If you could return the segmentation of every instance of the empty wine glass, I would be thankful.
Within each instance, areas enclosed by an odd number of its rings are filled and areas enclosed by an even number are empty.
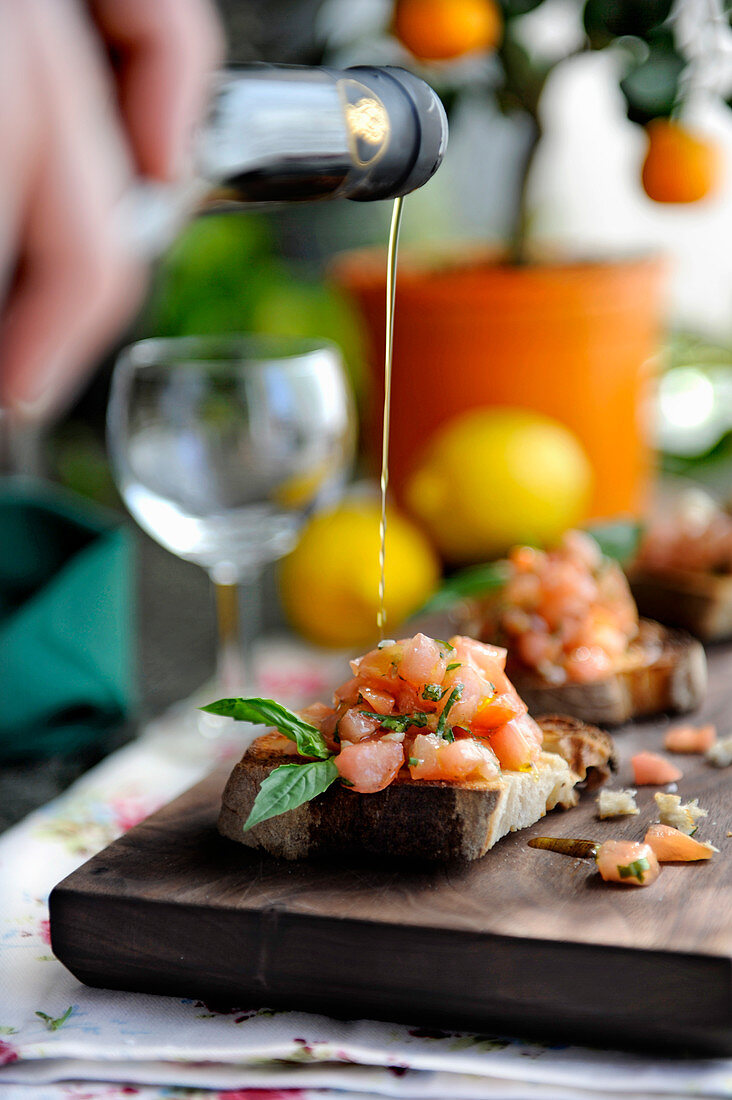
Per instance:
[[[239,624],[239,588],[254,607],[263,567],[291,550],[307,513],[336,496],[348,475],[354,450],[355,420],[352,400],[337,347],[324,341],[245,335],[142,340],[123,351],[114,370],[108,414],[108,440],[117,483],[127,507],[140,526],[169,551],[206,569],[215,585],[219,635],[217,689],[223,695],[239,694],[253,686],[251,655],[254,627],[249,615]]]

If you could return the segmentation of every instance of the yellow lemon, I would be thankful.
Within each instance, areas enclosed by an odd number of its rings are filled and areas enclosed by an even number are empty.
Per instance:
[[[505,408],[481,408],[461,415],[441,427],[428,443],[406,487],[406,501],[410,511],[421,522],[445,558],[456,563],[484,560],[505,552],[511,545],[522,542],[550,543],[584,517],[590,498],[592,483],[591,465],[578,439],[568,428],[553,420],[528,410]]]
[[[316,514],[307,525],[296,548],[280,565],[279,584],[283,607],[292,625],[307,638],[319,644],[334,647],[364,647],[378,639],[377,614],[379,607],[380,506],[377,500],[351,498],[332,510]],[[387,519],[385,582],[386,630],[393,630],[425,601],[435,588],[439,573],[436,555],[420,531],[408,519],[389,508]]]

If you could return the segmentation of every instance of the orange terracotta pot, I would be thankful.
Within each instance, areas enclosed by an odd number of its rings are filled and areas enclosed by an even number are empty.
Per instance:
[[[654,467],[647,421],[649,391],[661,336],[664,263],[654,258],[602,263],[536,264],[520,267],[477,259],[429,266],[402,256],[397,277],[390,452],[391,484],[398,496],[427,438],[445,421],[470,408],[495,405],[528,407],[558,419],[574,431],[583,443],[593,465],[596,480],[591,515],[597,517],[642,513]],[[365,320],[370,343],[374,385],[366,432],[367,447],[375,460],[380,453],[385,321],[385,258],[370,251],[340,256],[334,265],[334,278],[353,295]]]

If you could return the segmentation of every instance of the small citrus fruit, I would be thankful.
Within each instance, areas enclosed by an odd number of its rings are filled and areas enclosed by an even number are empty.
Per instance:
[[[589,502],[592,483],[591,466],[579,441],[567,427],[533,411],[500,407],[472,410],[445,423],[428,443],[406,486],[406,502],[411,513],[422,523],[445,558],[455,563],[477,561],[497,556],[518,542],[550,543],[583,518]]]
[[[658,118],[647,124],[648,146],[642,169],[642,181],[645,192],[654,201],[662,203],[691,203],[699,201],[714,192],[719,186],[722,168],[720,150],[716,143],[706,137],[692,132],[679,122],[669,119]]]
[[[406,48],[418,58],[425,60],[449,60],[475,50],[493,50],[501,39],[502,17],[495,0],[397,0],[394,17],[394,30],[397,37]]]
[[[292,625],[307,638],[321,645],[337,647],[356,647],[368,645],[376,639],[379,596],[380,505],[378,500],[351,499],[329,511],[316,514],[307,525],[296,548],[280,565],[279,586],[284,610]],[[437,584],[439,569],[436,555],[422,533],[407,518],[390,508],[387,514],[385,581],[385,605],[387,629],[394,629],[426,600]]]

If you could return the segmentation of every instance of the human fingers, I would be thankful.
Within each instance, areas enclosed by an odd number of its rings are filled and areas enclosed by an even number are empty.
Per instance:
[[[120,108],[140,173],[161,180],[175,179],[184,173],[192,132],[203,111],[212,71],[223,55],[223,39],[213,6],[206,0],[90,0],[90,9],[105,42],[118,57],[117,73]]]
[[[0,333],[0,403],[28,417],[42,418],[72,394],[92,359],[131,310],[144,285],[142,266],[127,250],[114,214],[120,197],[129,184],[132,171],[123,134],[114,116],[114,97],[97,44],[76,5],[55,0],[25,0],[22,6],[25,33],[31,55],[30,78],[39,85],[39,140],[26,190],[26,206],[18,249],[18,273],[8,299]]]

